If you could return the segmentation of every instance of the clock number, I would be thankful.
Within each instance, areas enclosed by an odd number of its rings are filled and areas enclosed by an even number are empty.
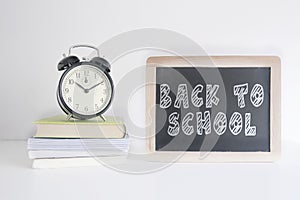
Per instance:
[[[79,104],[75,104],[75,108],[78,109],[79,109]]]
[[[69,91],[69,88],[65,88],[64,91],[66,93],[70,92]]]
[[[95,109],[98,110],[99,110],[99,108],[98,104],[95,104]]]
[[[80,78],[80,73],[78,71],[76,74],[76,78]]]
[[[89,71],[88,70],[84,70],[84,74],[85,76],[89,76]]]
[[[72,98],[70,97],[69,96],[67,100],[69,104],[70,103],[72,102]]]
[[[95,79],[99,78],[98,77],[97,73],[95,73],[94,76]]]
[[[102,104],[104,101],[104,99],[102,98],[100,100]]]
[[[69,79],[69,83],[70,85],[74,84],[74,80],[73,79]]]
[[[87,106],[83,109],[87,112],[88,112],[88,108]]]

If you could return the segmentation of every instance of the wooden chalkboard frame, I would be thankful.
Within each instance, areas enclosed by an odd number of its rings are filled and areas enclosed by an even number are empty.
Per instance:
[[[146,74],[146,81],[147,85],[146,90],[146,124],[149,125],[146,130],[147,138],[147,146],[149,151],[149,155],[150,160],[166,162],[174,161],[179,162],[272,162],[277,160],[280,158],[281,150],[281,62],[279,57],[275,56],[183,56],[164,56],[160,57],[149,57],[147,61]],[[271,88],[270,95],[270,152],[200,152],[160,151],[155,151],[155,115],[156,81],[156,69],[159,67],[197,67],[270,67],[271,71],[270,78],[270,84]]]

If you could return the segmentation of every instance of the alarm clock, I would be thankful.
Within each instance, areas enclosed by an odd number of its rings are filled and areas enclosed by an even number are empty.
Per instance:
[[[100,56],[98,48],[88,45],[75,45],[70,47],[68,56],[63,58],[58,64],[58,71],[64,71],[59,81],[57,92],[57,97],[58,103],[62,110],[68,115],[68,119],[72,118],[84,120],[99,116],[104,120],[102,115],[109,107],[113,98],[114,88],[112,79],[109,74],[110,70],[110,63]],[[97,56],[90,59],[82,57],[82,59],[72,54],[72,50],[76,48],[81,48],[81,47],[94,49],[97,53]]]

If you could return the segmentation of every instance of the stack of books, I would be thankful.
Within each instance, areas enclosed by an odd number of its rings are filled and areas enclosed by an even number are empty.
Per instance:
[[[65,116],[56,116],[53,117],[42,119],[35,122],[37,129],[36,134],[32,137],[28,139],[27,146],[29,158],[33,160],[33,168],[50,168],[65,167],[88,166],[95,166],[100,164],[99,159],[97,158],[119,157],[126,156],[129,149],[129,139],[127,135],[125,126],[120,119],[116,119],[115,117],[106,117],[105,121],[99,119],[83,120],[67,120]]]

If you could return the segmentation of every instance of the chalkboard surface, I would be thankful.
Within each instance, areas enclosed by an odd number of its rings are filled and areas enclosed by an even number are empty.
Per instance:
[[[266,66],[264,67],[219,67],[215,68],[207,67],[178,67],[167,66],[156,68],[156,88],[155,99],[156,103],[155,122],[155,151],[201,151],[232,152],[270,152],[270,96],[271,86],[270,82],[271,72],[271,67]]]

